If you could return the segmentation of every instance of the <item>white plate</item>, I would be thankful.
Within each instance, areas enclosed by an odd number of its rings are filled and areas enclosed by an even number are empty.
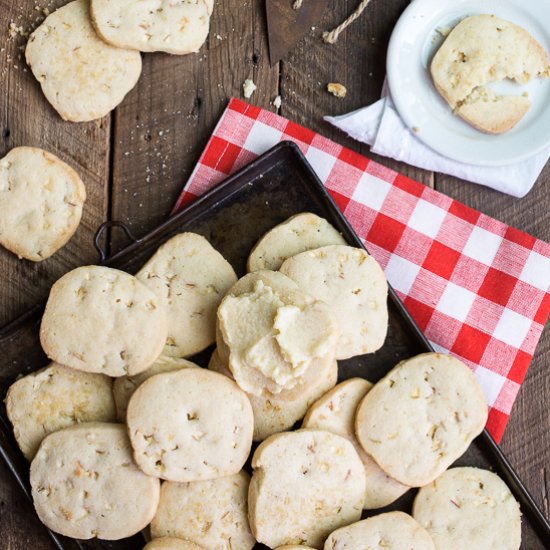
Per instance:
[[[387,60],[387,74],[390,91],[397,110],[407,126],[415,131],[417,137],[434,150],[452,159],[476,165],[505,165],[530,157],[550,145],[550,79],[535,79],[526,85],[520,85],[507,81],[489,86],[498,92],[519,95],[526,90],[533,104],[526,115],[512,130],[500,135],[491,135],[478,131],[453,114],[449,106],[435,89],[428,69],[430,61],[444,39],[439,30],[450,29],[466,16],[478,14],[492,14],[515,23],[529,31],[546,50],[550,53],[550,0],[413,0],[410,6],[404,11],[393,32],[389,44]]]

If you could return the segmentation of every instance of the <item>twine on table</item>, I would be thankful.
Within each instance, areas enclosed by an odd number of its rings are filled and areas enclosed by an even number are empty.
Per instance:
[[[323,39],[326,43],[333,44],[337,41],[340,34],[352,23],[359,18],[362,13],[369,4],[371,0],[362,0],[354,12],[343,22],[331,31],[329,32],[327,31],[323,33]],[[296,0],[295,4],[299,2],[301,6],[302,0]]]

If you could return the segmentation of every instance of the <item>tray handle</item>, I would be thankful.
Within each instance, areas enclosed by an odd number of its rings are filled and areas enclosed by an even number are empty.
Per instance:
[[[107,254],[102,245],[102,238],[106,230],[110,228],[115,227],[121,228],[124,232],[128,239],[135,243],[139,240],[134,236],[128,225],[123,222],[114,220],[112,221],[107,221],[101,224],[97,230],[94,237],[94,245],[100,257],[100,263],[104,263],[107,259]]]

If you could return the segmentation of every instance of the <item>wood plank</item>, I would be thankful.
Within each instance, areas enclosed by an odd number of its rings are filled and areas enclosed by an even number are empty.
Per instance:
[[[67,245],[52,257],[40,263],[17,259],[14,255],[0,248],[0,271],[3,275],[0,285],[0,326],[15,318],[31,306],[45,299],[52,283],[61,275],[75,266],[95,261],[97,257],[92,245],[94,232],[107,214],[110,118],[85,124],[74,124],[63,121],[44,98],[39,85],[25,64],[21,49],[27,40],[18,33],[12,38],[7,34],[10,22],[25,30],[35,27],[44,17],[40,11],[35,10],[35,5],[46,5],[33,1],[0,0],[0,49],[0,69],[2,92],[0,96],[0,156],[4,156],[12,147],[25,145],[41,147],[57,155],[77,171],[85,183],[88,197],[84,209],[82,222],[75,235]],[[50,2],[50,8],[65,3],[60,0],[56,3]]]
[[[216,3],[208,40],[199,53],[186,56],[171,56],[163,54],[149,54],[144,56],[144,70],[139,84],[116,113],[113,164],[112,218],[126,222],[137,235],[142,235],[165,219],[173,206],[230,97],[242,97],[242,86],[245,78],[251,78],[259,85],[250,102],[266,107],[277,93],[278,81],[278,67],[269,68],[266,35],[264,27],[263,3],[256,1],[228,0]],[[126,240],[118,231],[112,235],[114,249],[119,248]]]
[[[12,38],[8,34],[10,21],[25,31],[35,28],[44,18],[44,14],[34,7],[53,9],[66,3],[62,0],[51,1],[21,0],[0,0],[0,118],[0,158],[15,146],[26,145],[41,147],[57,155],[77,171],[85,183],[88,195],[81,225],[69,243],[51,258],[38,264],[19,259],[0,247],[0,326],[15,318],[31,306],[44,300],[52,283],[65,272],[78,265],[95,262],[97,257],[92,242],[96,228],[106,217],[108,209],[108,191],[110,135],[110,117],[88,124],[72,124],[63,121],[45,100],[38,84],[25,64],[22,50],[27,39],[17,32]],[[0,469],[0,546],[14,550],[54,548],[48,535],[36,517],[30,504],[24,502],[21,493],[2,462]]]
[[[549,495],[550,491],[550,417],[548,413],[548,397],[550,393],[550,372],[547,367],[550,362],[550,330],[546,326],[512,412],[501,446],[505,453],[539,506],[544,510],[546,517],[550,517]],[[486,214],[548,242],[550,241],[550,226],[548,212],[549,201],[547,187],[550,180],[550,163],[548,163],[530,192],[524,199],[515,199],[493,190],[471,183],[467,183],[452,177],[438,174],[436,178],[436,189]]]
[[[282,115],[304,125],[337,142],[380,163],[428,185],[433,186],[433,178],[431,173],[390,159],[371,154],[368,146],[355,141],[323,120],[323,115],[340,115],[373,103],[379,99],[385,76],[385,62],[387,45],[395,23],[405,7],[409,4],[409,0],[373,0],[359,19],[347,28],[334,45],[328,45],[321,39],[324,30],[331,30],[344,20],[357,6],[356,0],[348,0],[337,3],[297,46],[281,64],[281,77]],[[339,82],[347,88],[347,96],[341,100],[328,93],[326,87],[329,82]]]

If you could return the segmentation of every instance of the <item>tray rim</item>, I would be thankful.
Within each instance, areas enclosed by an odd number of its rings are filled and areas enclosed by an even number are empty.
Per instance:
[[[363,249],[367,249],[335,202],[298,146],[293,141],[282,141],[277,144],[188,205],[170,216],[164,221],[137,239],[130,238],[132,242],[108,257],[103,254],[101,248],[96,245],[101,261],[97,265],[111,265],[165,232],[172,226],[193,219],[196,213],[228,199],[240,191],[243,186],[240,182],[249,172],[253,172],[265,164],[271,165],[272,157],[285,154],[295,155],[297,159],[309,176],[321,198],[332,209],[346,240]],[[475,441],[481,442],[481,451],[488,455],[488,460],[507,484],[520,504],[523,515],[528,516],[535,531],[542,541],[550,544],[550,524],[512,466],[503,452],[485,428]],[[406,308],[392,287],[388,284],[390,298],[400,315],[427,352],[435,351]],[[36,315],[44,308],[44,303],[38,303],[0,329],[0,341],[18,328],[17,327]],[[27,480],[23,480],[1,444],[0,455],[28,500],[32,501]],[[133,234],[125,222],[110,220],[100,225],[94,236],[94,244],[106,227],[120,226],[127,234]],[[59,535],[44,526],[57,548],[65,550]],[[0,433],[6,430],[11,434],[11,427],[0,418]],[[230,190],[226,195],[226,188]]]

